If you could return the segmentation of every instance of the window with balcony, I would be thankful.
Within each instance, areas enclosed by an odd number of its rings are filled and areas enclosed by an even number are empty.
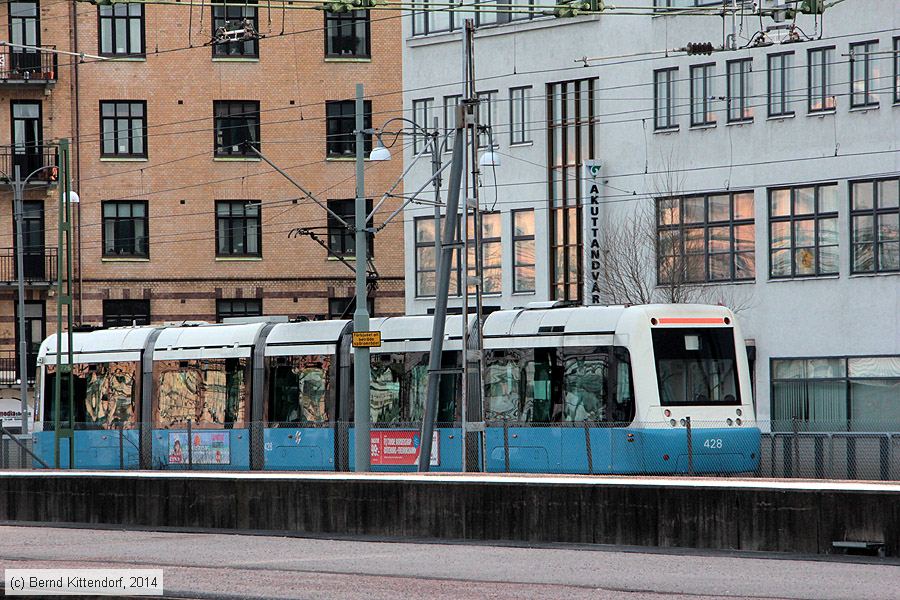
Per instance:
[[[258,150],[260,149],[260,103],[256,101],[230,101],[214,101],[214,119],[215,123],[214,150],[215,157],[254,157],[257,155],[246,145],[249,143]]]
[[[839,273],[838,218],[837,183],[810,186],[773,189],[769,190],[770,240],[770,277],[777,278],[833,275]]]
[[[674,96],[675,80],[677,76],[678,68],[673,68],[661,69],[654,72],[654,126],[655,130],[673,130],[678,128],[675,116],[675,101]]]
[[[879,78],[878,57],[876,57],[878,41],[867,41],[860,43],[850,44],[850,92],[852,108],[874,108],[879,105],[878,96],[876,92],[876,82]]]
[[[900,272],[900,178],[885,179],[850,182],[851,204],[851,272],[856,273]]]
[[[355,100],[326,101],[326,147],[328,158],[351,158],[356,156],[356,121]],[[364,100],[363,129],[371,129],[371,101]],[[372,146],[372,134],[364,134],[364,152],[367,156]]]
[[[146,101],[100,101],[102,147],[100,156],[116,158],[147,158],[146,138],[147,132]]]
[[[140,3],[118,3],[110,5],[98,6],[100,27],[99,54],[106,56],[143,56],[145,52],[145,27],[144,6]]]
[[[126,327],[136,325],[149,325],[151,320],[150,304],[150,300],[142,299],[133,299],[111,300],[103,300],[103,326],[107,328],[112,327]]]
[[[834,47],[812,49],[808,51],[808,112],[813,113],[829,112],[835,110],[835,98],[832,89],[832,66],[834,62]]]
[[[510,144],[516,144],[527,143],[531,141],[530,128],[530,106],[531,86],[510,88],[510,125],[511,133]]]
[[[794,52],[770,54],[767,59],[768,63],[768,117],[786,117],[794,115],[791,100],[792,95],[791,82],[791,77]]]
[[[730,281],[752,280],[755,276],[755,254],[754,194],[749,191],[657,199],[657,278],[660,285]]]
[[[340,223],[334,215],[329,213],[327,218],[328,226],[328,245],[332,253],[343,256],[354,256],[356,251],[356,243],[355,232],[351,229],[355,227],[355,199],[341,199],[337,200],[327,200],[329,210],[341,217],[349,226],[349,228]],[[374,236],[370,234],[367,237],[367,249],[369,258],[374,257]],[[366,199],[366,215],[370,214],[373,207],[372,199]]]
[[[369,58],[371,54],[370,47],[370,16],[368,10],[358,10],[347,13],[338,14],[325,12],[325,55],[329,58]]]
[[[148,203],[144,201],[104,201],[102,205],[103,219],[103,256],[108,257],[130,257],[147,258],[149,254],[148,233]]]
[[[690,70],[691,88],[691,126],[707,126],[716,124],[716,116],[712,109],[713,81],[715,64],[693,65]]]
[[[530,209],[512,210],[513,239],[513,293],[527,293],[535,291],[535,235],[534,210]]]
[[[262,299],[216,299],[216,322],[221,323],[227,318],[250,317],[262,316]]]
[[[245,200],[235,201],[216,201],[216,223],[217,257],[256,257],[261,256],[261,237],[260,206],[258,201]]]
[[[753,109],[751,104],[750,76],[752,68],[752,59],[749,58],[726,62],[727,75],[727,110],[729,123],[753,121]]]
[[[215,4],[211,8],[214,32],[221,28],[228,31],[243,29],[245,19],[251,24],[254,31],[259,31],[258,12],[256,6],[245,6],[227,3]],[[258,40],[250,39],[251,40],[234,41],[212,44],[213,57],[241,57],[254,58],[259,56]]]

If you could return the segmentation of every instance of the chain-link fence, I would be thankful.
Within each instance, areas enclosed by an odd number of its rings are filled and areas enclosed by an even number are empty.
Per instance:
[[[527,423],[507,421],[480,423],[436,423],[432,436],[430,471],[453,472],[691,475],[900,481],[900,431],[886,431],[876,423],[842,422],[830,427],[799,422],[782,422],[745,423],[737,419],[708,422],[684,419],[647,423]],[[99,428],[94,424],[79,424],[72,430],[47,429],[24,436],[5,430],[0,433],[0,469],[38,468],[200,470],[352,471],[356,465],[357,433],[353,423],[253,423],[227,428],[213,428],[187,423],[183,428],[159,429],[147,427]],[[372,423],[368,441],[371,471],[416,471],[422,444],[420,423]]]

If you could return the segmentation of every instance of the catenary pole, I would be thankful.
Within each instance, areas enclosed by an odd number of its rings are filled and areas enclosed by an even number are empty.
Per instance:
[[[23,215],[24,205],[23,195],[26,182],[21,179],[20,165],[15,165],[13,185],[16,232],[16,253],[18,329],[20,396],[21,394],[21,434],[28,435],[27,370],[28,359],[25,320],[24,241],[23,231],[24,219]]]
[[[364,181],[364,115],[363,84],[356,84],[356,190],[355,213],[356,290],[356,306],[354,314],[354,331],[358,332],[369,331],[369,317],[367,299],[367,264],[366,203]],[[371,371],[369,347],[356,347],[354,359],[354,438],[355,442],[354,465],[357,472],[369,471],[371,459],[370,422],[370,381]]]

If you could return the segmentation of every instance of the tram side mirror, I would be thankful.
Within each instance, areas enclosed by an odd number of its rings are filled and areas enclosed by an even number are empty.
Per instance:
[[[684,337],[685,343],[685,350],[690,351],[696,351],[700,349],[700,340],[699,336],[695,335],[687,335]]]

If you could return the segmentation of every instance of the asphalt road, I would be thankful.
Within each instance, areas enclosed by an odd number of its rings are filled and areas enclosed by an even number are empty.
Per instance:
[[[606,547],[518,547],[464,544],[375,542],[244,535],[74,529],[65,528],[0,526],[0,568],[164,568],[166,597],[191,598],[355,598],[395,600],[411,598],[457,599],[464,598],[567,600],[595,599],[664,600],[718,598],[755,598],[900,600],[900,563],[874,560],[862,561],[810,560],[771,555],[743,555],[681,551],[652,551]]]

